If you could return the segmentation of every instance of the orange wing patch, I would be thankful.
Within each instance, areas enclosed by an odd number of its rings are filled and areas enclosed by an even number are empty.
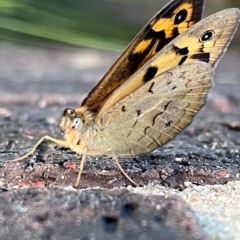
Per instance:
[[[201,19],[204,2],[204,0],[172,0],[162,10],[158,12],[140,32],[131,43],[115,63],[89,94],[86,99],[82,102],[82,106],[95,112],[97,112],[111,93],[115,90],[130,77],[159,51],[176,37]]]
[[[175,37],[184,32],[191,26],[197,22],[193,20],[194,6],[194,2],[182,2],[172,13],[168,13],[158,18],[153,18],[145,29],[148,33],[146,34],[144,38],[134,49],[131,54],[131,58],[136,60],[139,55],[145,55],[144,57],[138,65],[138,69],[141,67],[167,44],[172,41]]]
[[[142,66],[165,46],[180,34],[184,32],[191,26],[196,23],[196,16],[200,17],[198,13],[198,9],[196,5],[199,2],[189,1],[179,1],[176,5],[172,12],[170,11],[166,11],[162,14],[157,14],[147,25],[143,30],[142,40],[140,39],[139,43],[137,43],[133,49],[129,54],[128,58],[129,62],[136,62],[136,67],[135,71],[142,67]]]
[[[191,3],[185,3],[181,5],[173,12],[173,14],[171,18],[166,18],[160,19],[156,24],[155,22],[152,26],[152,29],[157,32],[161,31],[165,29],[167,39],[168,38],[173,36],[172,31],[172,29],[177,28],[181,31],[179,33],[185,32],[184,31],[195,23],[194,21],[190,21],[192,20],[193,12],[193,4]]]
[[[108,109],[112,106],[147,82],[152,80],[156,76],[157,76],[173,67],[187,63],[198,61],[206,62],[214,68],[230,43],[230,40],[237,28],[240,20],[240,9],[226,9],[204,19],[200,22],[191,27],[188,31],[182,34],[176,38],[139,70],[127,81],[119,87],[118,91],[114,92],[108,99],[100,111],[100,114]]]

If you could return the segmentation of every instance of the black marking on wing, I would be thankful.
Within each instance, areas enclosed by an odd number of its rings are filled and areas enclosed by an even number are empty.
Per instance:
[[[144,129],[144,133],[147,134],[147,129],[149,129],[151,127],[149,126]]]
[[[185,57],[182,57],[178,64],[179,65],[181,65],[187,60],[188,56],[183,56]]]
[[[172,36],[178,36],[180,34],[178,28],[176,27],[174,28],[173,28],[172,32]],[[169,39],[170,39],[170,38],[169,37]]]
[[[210,53],[198,53],[193,55],[192,54],[191,59],[196,59],[204,62],[209,63],[210,57]]]
[[[165,30],[157,32],[153,30],[151,25],[147,25],[145,29],[144,40],[151,40],[151,42],[148,47],[141,52],[134,52],[135,49],[129,54],[128,59],[130,63],[133,63],[133,66],[136,66],[136,70],[143,60],[146,59],[147,56],[159,38],[160,41],[165,39],[166,37]]]
[[[215,33],[213,30],[209,30],[207,31],[203,34],[202,35],[201,37],[200,35],[199,42],[206,42],[212,39],[212,38]]]
[[[134,52],[134,48],[133,51],[129,54],[128,58],[129,62],[131,62],[138,66],[144,61],[151,50],[158,40],[159,42],[155,51],[157,53],[159,51],[166,45],[176,37],[176,35],[170,39],[166,38],[166,35],[164,30],[157,32],[153,30],[151,25],[148,25],[145,30],[146,32],[146,36],[145,34],[144,40],[151,40],[151,42],[148,47],[141,52]]]
[[[150,81],[152,78],[153,80],[153,78],[157,72],[158,71],[158,67],[154,66],[150,66],[147,70],[143,78],[143,81],[146,82]]]
[[[122,110],[121,108],[122,112],[126,112],[126,107],[124,106],[122,106]]]
[[[149,93],[153,94],[154,93],[152,89],[155,83],[156,82],[152,82],[148,91]]]
[[[164,107],[164,111],[166,111],[166,110],[170,103],[171,105],[172,101],[169,101]]]
[[[169,121],[166,123],[165,122],[165,127],[170,127],[172,125],[173,121],[171,120]]]
[[[159,44],[158,42],[156,49],[155,50],[156,53],[160,51],[165,46],[172,41],[175,37],[179,35],[179,33],[178,28],[173,28],[172,33],[172,37],[167,38],[165,37],[159,40]],[[165,32],[164,33],[165,35]]]
[[[137,110],[136,113],[137,111],[137,116],[140,116],[141,114],[141,110]]]
[[[164,113],[162,112],[161,112],[157,114],[153,117],[153,122],[152,126],[156,125],[155,124],[156,118],[162,114]]]
[[[164,39],[166,40],[164,41],[159,41],[158,45],[157,46],[155,51],[156,53],[160,51],[163,47],[172,41],[175,37],[176,36],[169,38]]]
[[[169,86],[172,82],[172,80],[168,80],[167,82],[167,86]]]
[[[151,39],[165,39],[166,37],[165,31],[163,30],[157,32],[153,30],[151,25],[148,25],[147,30],[146,28],[147,32],[147,33],[144,39],[146,40]]]
[[[177,55],[188,55],[189,52],[188,47],[182,48],[178,48],[177,46],[173,45],[173,49]]]
[[[132,126],[132,128],[134,128],[138,121],[138,119],[137,119]]]
[[[187,17],[188,13],[186,9],[183,9],[179,11],[176,15],[174,20],[174,24],[176,25],[182,23]]]

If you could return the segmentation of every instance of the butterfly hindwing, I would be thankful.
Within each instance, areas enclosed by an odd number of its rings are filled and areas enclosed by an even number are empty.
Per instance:
[[[95,87],[91,91],[82,103],[83,106],[96,112],[98,111],[100,107],[113,91],[116,89],[131,76],[159,51],[176,37],[201,19],[204,0],[172,0],[151,19],[148,23],[139,33],[115,63]]]
[[[151,151],[169,141],[191,122],[193,117],[204,104],[208,92],[212,84],[211,83],[213,73],[213,69],[209,64],[202,62],[197,63],[190,63],[175,67],[162,74],[155,77],[144,85],[106,111],[100,120],[102,125],[105,126],[105,133],[108,137],[108,144],[111,145],[111,149],[120,156],[135,155]]]

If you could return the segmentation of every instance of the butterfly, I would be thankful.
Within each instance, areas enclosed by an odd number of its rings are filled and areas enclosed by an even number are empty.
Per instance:
[[[45,140],[49,140],[61,146],[69,148],[79,154],[81,161],[75,187],[79,186],[85,159],[87,155],[108,155],[112,156],[121,172],[134,184],[136,184],[124,171],[118,161],[118,157],[130,157],[150,152],[172,139],[187,126],[191,123],[192,119],[204,104],[208,93],[212,85],[214,69],[225,52],[238,26],[240,19],[240,10],[236,8],[223,10],[202,20],[201,19],[204,4],[204,0],[172,0],[155,15],[138,34],[109,70],[83,101],[80,107],[75,109],[68,108],[63,112],[59,125],[64,135],[64,140],[57,139],[49,136],[42,137],[36,144],[31,151],[12,161],[21,161],[34,152],[39,145]]]

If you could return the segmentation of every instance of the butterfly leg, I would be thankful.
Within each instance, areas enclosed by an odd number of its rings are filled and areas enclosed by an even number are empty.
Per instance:
[[[111,152],[111,154],[116,163],[117,166],[122,173],[133,185],[137,186],[137,183],[131,179],[123,169],[121,166],[115,153]]]
[[[82,145],[78,145],[74,147],[79,147],[79,148],[81,151],[81,160],[78,173],[75,183],[75,188],[78,188],[80,184],[81,177],[84,165],[87,154],[87,148],[85,147],[80,146]],[[74,150],[75,152],[75,149]],[[79,150],[78,151],[79,153]]]
[[[87,151],[87,154],[90,155],[103,154],[108,154],[112,155],[112,157],[115,161],[117,166],[121,172],[133,185],[137,186],[137,183],[131,179],[123,169],[121,166],[115,153],[111,152],[111,150],[109,149],[104,149],[106,150],[96,151]]]
[[[75,183],[75,187],[78,188],[80,183],[82,173],[85,161],[87,155],[95,155],[104,154],[108,154],[112,155],[112,156],[115,161],[117,166],[121,172],[133,185],[137,186],[136,182],[133,181],[127,174],[123,169],[121,166],[115,153],[111,152],[111,150],[109,149],[104,149],[95,151],[93,150],[88,150],[86,146],[82,145],[77,145],[71,148],[71,149],[76,152],[81,154],[81,162],[79,168],[78,175]]]
[[[97,154],[109,152],[109,149],[98,151],[88,151],[88,150],[86,146],[87,145],[81,144],[80,145],[76,145],[71,147],[72,150],[76,152],[80,155],[81,155],[81,162],[80,164],[78,173],[75,184],[75,187],[78,188],[80,183],[82,173],[85,161],[87,154],[91,155],[95,155]]]
[[[38,146],[45,140],[48,140],[53,142],[63,147],[67,147],[70,148],[70,146],[67,141],[56,139],[47,135],[45,136],[43,136],[34,146],[31,150],[32,151],[30,151],[24,155],[18,158],[11,160],[7,161],[16,162],[21,161],[28,157],[28,156],[33,154]]]

